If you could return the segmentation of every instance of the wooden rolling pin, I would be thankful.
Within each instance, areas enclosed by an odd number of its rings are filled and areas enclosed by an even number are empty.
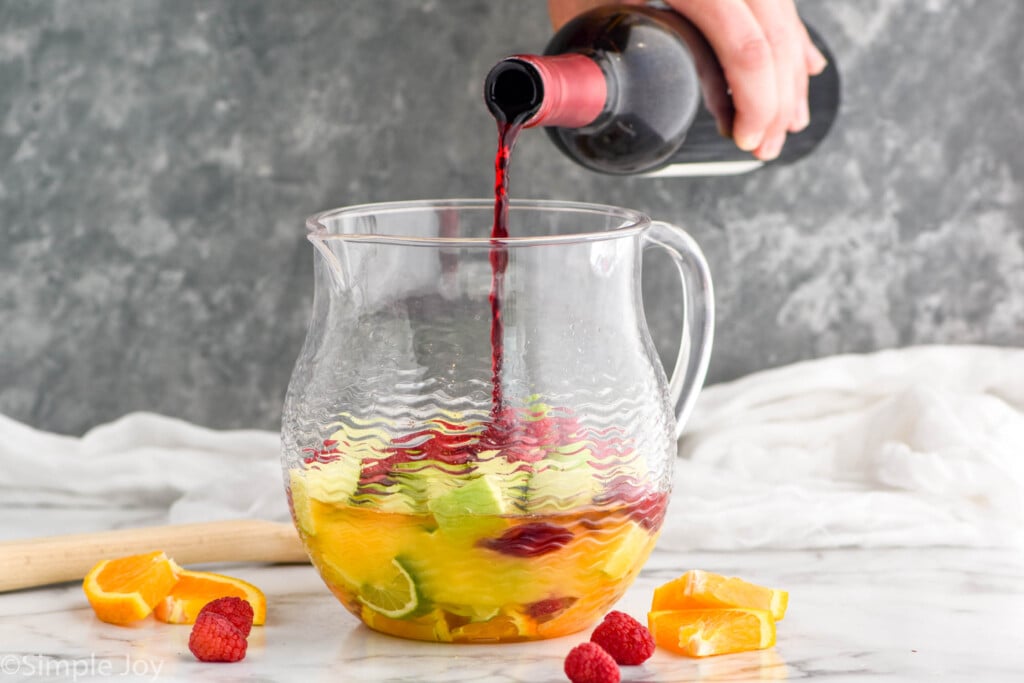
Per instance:
[[[308,557],[292,525],[260,520],[226,520],[212,522],[125,529],[0,542],[0,592],[41,586],[66,581],[81,580],[95,564],[102,560],[161,550],[180,565],[220,562],[308,563]]]

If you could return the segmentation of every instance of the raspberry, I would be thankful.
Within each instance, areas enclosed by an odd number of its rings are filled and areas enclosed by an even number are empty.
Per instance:
[[[585,642],[572,649],[567,656],[564,663],[564,671],[572,683],[620,683],[620,672],[613,658],[598,645],[592,642]]]
[[[573,537],[573,532],[563,527],[546,522],[528,522],[510,528],[497,538],[489,538],[481,540],[478,544],[491,550],[516,557],[536,557],[559,549],[567,544]]]
[[[526,610],[527,614],[540,624],[556,617],[576,602],[577,598],[570,596],[565,597],[551,598],[528,604]]]
[[[194,623],[189,640],[189,649],[200,661],[209,662],[235,662],[244,658],[247,650],[247,639],[231,622],[227,617],[213,612],[201,612]]]
[[[648,629],[628,614],[618,611],[611,611],[593,633],[590,640],[605,650],[620,665],[637,665],[647,660],[655,651],[655,643]]]
[[[200,614],[207,612],[212,612],[225,617],[239,630],[244,637],[248,636],[252,628],[254,616],[253,609],[248,601],[237,597],[222,597],[208,603],[200,610]]]

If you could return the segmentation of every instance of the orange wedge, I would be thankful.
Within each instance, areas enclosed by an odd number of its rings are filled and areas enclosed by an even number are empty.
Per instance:
[[[165,598],[178,581],[178,569],[162,550],[149,553],[101,561],[90,570],[83,582],[83,589],[90,604],[98,617],[105,622],[123,625],[145,618],[161,600]]]
[[[756,609],[720,609],[691,609],[660,611],[653,611],[648,614],[648,625],[656,643],[660,646],[678,653],[693,657],[701,657],[768,648],[776,643],[775,623],[769,611]]]
[[[259,588],[243,580],[215,573],[187,570],[178,568],[179,580],[165,597],[155,605],[154,618],[166,623],[183,624],[192,624],[203,607],[209,602],[222,597],[236,597],[244,599],[252,606],[254,614],[253,625],[261,625],[265,623],[266,611],[266,598]]]
[[[717,574],[700,570],[691,570],[676,579],[661,586],[655,590],[652,606],[652,611],[701,608],[746,608],[767,610],[775,621],[783,620],[788,604],[788,595],[786,591],[759,586],[734,577],[727,577]]]

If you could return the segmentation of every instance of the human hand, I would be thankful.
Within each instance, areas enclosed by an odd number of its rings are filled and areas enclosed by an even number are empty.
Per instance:
[[[798,14],[793,0],[665,0],[667,4],[694,24],[706,37],[720,62],[731,93],[735,112],[731,134],[738,147],[764,160],[774,159],[782,149],[787,133],[800,131],[809,124],[808,77],[820,73],[828,63],[813,44]],[[578,14],[599,5],[612,4],[616,0],[549,0],[549,14],[556,28]],[[624,0],[617,4],[644,5],[643,0]]]

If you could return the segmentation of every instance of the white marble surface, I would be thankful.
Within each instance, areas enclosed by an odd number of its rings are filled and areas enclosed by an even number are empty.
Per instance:
[[[893,681],[965,681],[987,683],[1024,680],[1024,553],[1020,550],[934,549],[901,549],[668,554],[656,552],[641,577],[617,606],[643,620],[654,587],[688,568],[704,568],[786,588],[791,594],[789,613],[779,625],[777,647],[767,651],[695,660],[660,651],[641,667],[623,667],[623,681],[752,681],[798,679],[818,682]],[[189,627],[160,624],[150,619],[130,628],[102,624],[93,615],[78,584],[0,594],[0,680],[317,681],[565,681],[561,661],[572,646],[588,637],[586,633],[551,641],[493,646],[418,643],[379,635],[359,625],[326,590],[311,566],[234,566],[226,570],[258,585],[268,594],[268,625],[253,631],[246,660],[235,664],[205,664],[195,661],[187,649]],[[0,508],[0,539],[102,528],[146,519],[145,510],[118,512]]]

